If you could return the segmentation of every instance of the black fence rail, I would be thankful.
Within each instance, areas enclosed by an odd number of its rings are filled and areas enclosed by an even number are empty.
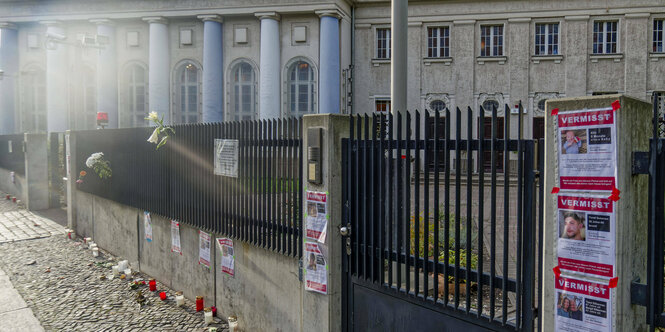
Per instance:
[[[16,172],[16,174],[25,175],[25,156],[23,148],[24,136],[22,133],[17,135],[0,135],[0,168],[7,170]]]
[[[345,141],[344,164],[345,221],[351,229],[348,261],[349,281],[403,298],[405,304],[415,298],[432,309],[489,329],[533,331],[540,304],[538,291],[542,273],[537,257],[542,250],[542,189],[538,184],[543,167],[542,153],[537,152],[538,141],[522,139],[522,116],[510,117],[510,110],[506,104],[503,117],[499,117],[497,110],[475,112],[470,109],[440,112],[417,112],[355,116],[350,119],[350,139]],[[518,126],[517,135],[511,134],[510,123]],[[497,131],[499,121],[504,123],[502,132]],[[482,134],[483,138],[474,137],[474,132]]]
[[[301,121],[297,119],[271,120],[179,125],[174,127],[176,133],[158,150],[147,140],[153,128],[135,128],[76,132],[78,169],[88,172],[79,186],[80,190],[188,224],[203,230],[227,236],[287,255],[300,257],[302,253],[301,229],[302,225],[302,172]],[[214,174],[215,139],[237,140],[238,148],[237,177]],[[102,181],[85,164],[87,158],[94,152],[103,152],[112,170],[112,178]]]

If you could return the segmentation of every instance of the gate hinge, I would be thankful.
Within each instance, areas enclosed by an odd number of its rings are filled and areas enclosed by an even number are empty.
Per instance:
[[[632,153],[632,175],[643,174],[649,174],[650,152],[636,151]]]
[[[631,304],[644,306],[647,307],[647,285],[639,283],[640,281],[639,277],[631,282],[630,292],[631,300]]]

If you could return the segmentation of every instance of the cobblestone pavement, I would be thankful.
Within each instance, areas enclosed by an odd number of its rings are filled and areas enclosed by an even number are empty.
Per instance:
[[[24,209],[16,209],[9,212],[0,212],[0,243],[9,242],[48,237],[52,235],[65,234],[64,228],[53,221],[36,215]]]
[[[18,242],[7,242],[0,244],[0,269],[4,271],[46,331],[208,331],[208,327],[217,327],[219,331],[226,331],[227,325],[221,320],[215,317],[215,323],[205,326],[203,312],[196,312],[194,303],[186,299],[184,307],[177,307],[175,303],[175,292],[157,282],[157,292],[151,292],[145,284],[133,290],[129,285],[130,281],[147,280],[147,276],[138,274],[128,279],[112,278],[110,265],[115,265],[119,259],[101,250],[99,257],[93,257],[91,251],[79,240],[68,240],[64,234]],[[1,225],[10,220],[15,223],[28,211],[18,209],[9,213],[1,211],[4,205],[0,205]],[[146,303],[141,307],[135,302],[139,290],[145,295]],[[166,301],[159,300],[159,291],[165,291],[168,297]]]

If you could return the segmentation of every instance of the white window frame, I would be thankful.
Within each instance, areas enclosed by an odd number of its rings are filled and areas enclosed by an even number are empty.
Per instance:
[[[230,65],[229,76],[229,106],[228,119],[235,121],[243,120],[243,117],[249,115],[251,120],[256,119],[257,99],[258,101],[257,92],[257,70],[255,65],[250,61],[246,59],[239,59]],[[238,96],[235,90],[236,86],[243,87],[250,87],[251,93],[250,110],[242,110],[241,93],[240,88]],[[252,78],[251,82],[235,81],[235,75],[237,71],[241,69],[241,66],[246,64],[252,69]],[[238,106],[239,112],[236,111],[236,102]]]
[[[149,109],[148,90],[148,67],[140,63],[133,62],[125,66],[123,73],[123,82],[125,85],[123,93],[126,93],[126,89],[130,89],[132,91],[126,95],[124,99],[125,113],[122,117],[129,117],[129,123],[124,124],[128,127],[143,127],[147,125],[146,120],[138,120],[137,117],[140,116],[146,117]],[[141,86],[144,88],[144,110],[140,113],[136,111],[137,102],[136,99],[136,89]],[[137,84],[134,79],[134,67],[138,67],[142,69],[144,73],[144,79],[142,84]],[[133,76],[130,79],[129,75]],[[129,72],[131,68],[131,73]]]
[[[390,27],[377,27],[375,30],[375,59],[387,60],[391,59],[392,54],[391,49],[391,45],[392,35]],[[385,47],[385,53],[386,52],[385,56],[381,56],[381,52],[384,48],[380,48],[379,42],[382,40],[386,43]],[[383,38],[379,35],[381,31],[386,31],[387,35]]]
[[[97,104],[96,73],[92,66],[84,66],[82,74],[82,112],[79,116],[83,118],[83,124],[78,128],[89,130],[97,128],[96,116],[97,114]],[[92,109],[88,109],[87,104],[92,104]]]
[[[304,57],[298,57],[290,60],[285,68],[285,79],[284,81],[286,86],[284,90],[286,94],[285,103],[285,115],[291,117],[300,117],[306,114],[314,114],[318,113],[317,101],[318,89],[318,78],[317,76],[318,70],[312,61]],[[291,108],[292,96],[292,92],[295,84],[296,86],[307,85],[308,93],[307,110],[303,111],[299,109],[297,99],[296,95],[296,107],[295,111]],[[296,74],[296,81],[291,81],[291,73],[294,66],[301,62],[307,63],[309,66],[311,76],[309,81],[305,83],[301,83]]]
[[[561,55],[560,48],[560,37],[561,27],[559,22],[539,22],[535,24],[534,39],[534,55],[540,56],[557,55]],[[539,44],[540,29],[539,28],[544,26],[544,44]],[[556,36],[556,42],[550,42],[550,36]],[[556,32],[551,31],[554,27],[556,25]],[[545,50],[542,53],[540,50],[541,48]],[[549,50],[552,48],[552,51]],[[556,51],[554,50],[556,47]]]
[[[501,23],[497,24],[487,23],[489,24],[480,24],[480,57],[503,57],[505,54],[505,24]],[[490,54],[485,54],[485,49],[487,45],[482,43],[486,37],[487,38],[484,34],[484,29],[489,27],[489,48]],[[495,54],[495,40],[496,36],[500,38],[500,42],[498,48],[500,48],[500,53],[498,50]],[[501,32],[500,34],[495,33],[495,28],[500,28]]]
[[[665,18],[661,17],[657,17],[652,20],[652,53],[663,54],[665,53]],[[660,28],[661,29],[657,30],[657,22],[660,22]],[[660,31],[660,39],[658,39],[656,35]],[[658,42],[660,45],[660,50],[657,49]]]
[[[23,121],[22,130],[25,132],[46,132],[47,128],[46,89],[46,71],[40,67],[32,65],[21,72],[21,92],[22,96],[21,100],[22,104]]]
[[[450,26],[442,25],[440,26],[430,26],[426,27],[427,53],[427,58],[450,58],[450,40],[451,42],[450,33]],[[447,46],[441,46],[442,39],[447,39]],[[430,32],[433,32],[436,31],[436,37],[430,35]],[[448,34],[445,36],[441,36],[444,31]],[[437,46],[431,46],[435,44]],[[445,54],[440,54],[443,52]]]
[[[390,97],[376,97],[374,100],[374,113],[383,114],[390,114],[392,111],[392,105]],[[386,108],[386,111],[378,111],[376,107],[380,104],[385,104]]]
[[[187,58],[186,60],[180,61],[175,67],[173,80],[174,86],[173,118],[174,122],[182,124],[187,123],[197,123],[201,121],[202,115],[202,99],[201,94],[202,70],[200,65],[196,62]],[[193,66],[196,70],[196,82],[189,82],[188,76],[183,83],[181,78],[183,70],[184,72],[187,66]],[[189,110],[189,96],[190,87],[196,87],[196,110]],[[182,89],[184,85],[185,89],[186,110],[182,110],[182,102],[183,100]],[[189,117],[195,114],[196,118],[194,122],[189,121]],[[185,118],[183,122],[183,117]]]
[[[593,21],[592,28],[592,38],[591,40],[592,44],[591,46],[592,54],[596,55],[607,54],[619,54],[620,52],[619,44],[620,38],[620,20],[615,20],[609,19],[607,20],[599,20]],[[609,24],[615,24],[615,28],[614,33],[616,37],[614,42],[607,42],[607,34],[613,33],[607,29]],[[602,36],[602,42],[596,42],[596,35]],[[597,33],[595,30],[597,23],[601,28]],[[612,44],[614,44],[616,49],[612,53],[611,46]],[[596,48],[597,43],[600,49]]]

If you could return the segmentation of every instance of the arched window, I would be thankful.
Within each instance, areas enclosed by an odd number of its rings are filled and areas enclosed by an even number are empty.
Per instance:
[[[255,72],[252,66],[248,63],[243,61],[235,65],[232,70],[231,83],[231,98],[230,102],[232,114],[231,117],[234,120],[252,120],[255,118],[256,104]]]
[[[39,131],[43,132],[47,130],[46,90],[45,79],[45,72],[40,68],[34,67],[22,72],[22,99],[23,127],[23,132],[34,132]]]
[[[186,61],[176,68],[176,86],[175,91],[176,95],[175,106],[175,114],[174,121],[178,123],[194,123],[199,122],[201,110],[200,95],[200,69],[197,65],[190,61]]]
[[[147,70],[142,66],[138,64],[132,64],[125,69],[124,76],[124,87],[126,95],[125,97],[124,104],[125,111],[123,115],[123,126],[128,127],[137,127],[146,125],[147,108]]]
[[[316,83],[314,77],[314,71],[311,65],[307,62],[299,60],[292,63],[288,69],[288,104],[290,116],[294,116],[299,117],[305,114],[310,114],[315,113],[315,87]]]
[[[433,111],[444,111],[446,107],[446,105],[444,101],[440,100],[435,100],[430,103],[430,110]]]
[[[499,109],[499,105],[498,101],[491,99],[487,99],[489,100],[484,101],[482,105],[483,109],[488,112],[490,112],[494,109],[496,109],[498,113]]]

